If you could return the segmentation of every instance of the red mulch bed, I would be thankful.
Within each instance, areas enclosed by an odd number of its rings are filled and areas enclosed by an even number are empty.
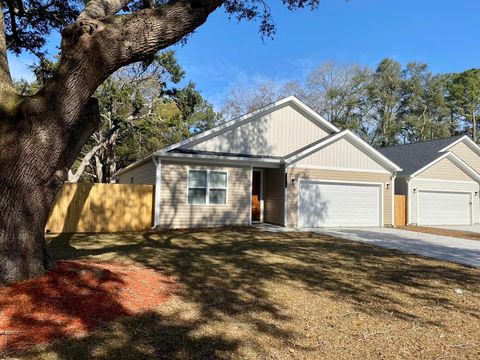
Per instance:
[[[82,336],[118,318],[130,316],[148,309],[152,309],[167,300],[179,288],[173,280],[155,271],[137,266],[84,260],[85,261],[58,261],[58,268],[37,279],[19,283],[6,287],[0,287],[0,334],[5,331],[14,332],[14,335],[8,335],[8,344],[5,344],[6,336],[0,335],[0,351],[7,349],[8,351],[28,349],[34,345],[44,343],[67,336]]]

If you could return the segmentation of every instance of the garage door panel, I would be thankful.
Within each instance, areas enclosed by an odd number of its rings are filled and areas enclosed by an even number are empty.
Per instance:
[[[467,225],[471,224],[471,213],[472,209],[471,202],[471,193],[455,192],[423,191],[418,191],[418,225]]]
[[[381,225],[381,187],[377,185],[354,184],[332,183],[306,181],[300,182],[299,207],[299,227],[361,227],[365,226],[375,227]]]

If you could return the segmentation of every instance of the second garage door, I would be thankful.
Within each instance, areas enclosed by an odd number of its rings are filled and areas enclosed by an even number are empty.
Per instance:
[[[302,180],[300,185],[298,221],[299,227],[376,227],[381,226],[382,196],[381,186],[377,185],[344,183],[335,183],[316,181],[310,181]]]
[[[453,192],[423,191],[419,191],[418,200],[418,225],[470,225],[472,216],[471,215],[472,208],[471,203],[471,193]]]

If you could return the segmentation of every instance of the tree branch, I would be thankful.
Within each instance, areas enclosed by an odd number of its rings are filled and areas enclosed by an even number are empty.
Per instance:
[[[0,99],[4,100],[3,99],[6,93],[14,93],[14,88],[9,68],[7,54],[7,50],[5,28],[5,24],[3,12],[3,6],[0,0]]]
[[[84,10],[81,13],[78,18],[79,20],[84,19],[95,19],[106,16],[111,15],[115,15],[134,0],[92,0],[87,3]]]
[[[105,141],[93,147],[83,158],[76,172],[74,174],[71,168],[68,171],[68,182],[73,183],[77,183],[83,174],[86,168],[89,164],[94,155],[105,145]]]
[[[210,14],[223,4],[224,0],[196,0],[195,2],[186,0],[174,0],[169,3],[156,8],[137,11],[131,14],[110,16],[92,20],[90,19],[80,20],[65,29],[62,35],[62,54],[57,71],[52,80],[45,85],[37,94],[37,98],[50,99],[55,98],[56,102],[46,102],[44,106],[50,106],[53,114],[52,118],[63,121],[66,128],[75,124],[78,120],[81,111],[99,85],[115,71],[121,67],[143,59],[175,43],[204,23]]]

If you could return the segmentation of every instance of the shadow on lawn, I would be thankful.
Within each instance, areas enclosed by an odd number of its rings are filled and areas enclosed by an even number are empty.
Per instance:
[[[111,330],[96,333],[84,339],[70,340],[49,347],[62,359],[72,358],[72,353],[80,354],[78,358],[223,358],[238,348],[243,340],[211,335],[198,335],[200,327],[217,323],[229,324],[233,322],[252,327],[255,332],[287,340],[298,335],[286,326],[292,317],[286,310],[288,298],[283,302],[273,296],[278,286],[289,286],[292,298],[297,287],[337,300],[350,303],[356,311],[378,317],[384,317],[388,314],[407,321],[434,326],[446,326],[418,310],[427,308],[430,313],[443,311],[455,305],[455,311],[480,319],[480,308],[465,302],[452,302],[451,294],[457,287],[480,293],[479,270],[401,253],[395,251],[310,233],[276,233],[262,232],[249,228],[152,232],[141,235],[128,234],[90,237],[79,235],[72,237],[59,236],[51,241],[49,247],[55,258],[72,259],[91,257],[100,259],[114,256],[118,260],[133,261],[175,277],[182,286],[179,296],[199,310],[195,321],[186,321],[175,315],[164,316],[157,313],[147,313],[118,322]]]

